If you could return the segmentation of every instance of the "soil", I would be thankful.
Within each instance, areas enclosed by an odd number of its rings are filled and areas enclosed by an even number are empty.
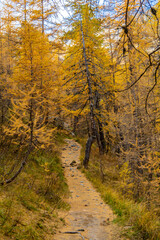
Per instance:
[[[80,164],[79,158],[80,156],[81,147],[78,143],[71,139],[67,139],[66,142],[67,143],[63,149],[62,154],[62,163],[65,170],[65,174],[69,187],[71,193],[68,201],[71,207],[69,212],[64,218],[66,223],[54,237],[55,240],[116,240],[125,239],[120,236],[121,229],[117,225],[113,223],[115,217],[111,209],[108,205],[104,203],[99,194],[94,188],[91,183],[87,180],[83,173],[78,169]]]

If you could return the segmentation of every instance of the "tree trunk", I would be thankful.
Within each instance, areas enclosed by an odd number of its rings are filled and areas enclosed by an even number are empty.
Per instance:
[[[81,25],[82,42],[83,46],[83,54],[86,71],[86,77],[88,88],[89,102],[90,112],[91,130],[91,136],[92,137],[88,138],[86,145],[85,156],[83,163],[85,168],[89,167],[88,166],[89,159],[91,150],[91,147],[93,142],[96,138],[96,126],[94,116],[94,102],[92,90],[92,86],[90,74],[88,63],[88,61],[86,51],[85,41],[82,22],[82,19],[80,23]]]
[[[99,133],[99,136],[102,150],[103,153],[106,153],[107,151],[106,147],[106,143],[104,135],[103,127],[102,124],[98,118]]]
[[[83,161],[83,164],[86,169],[88,168],[89,159],[90,157],[91,147],[94,141],[94,139],[92,137],[92,136],[88,138],[86,145],[85,153],[85,157]]]
[[[79,120],[78,116],[74,116],[73,129],[73,133],[76,134],[77,126],[78,120]]]

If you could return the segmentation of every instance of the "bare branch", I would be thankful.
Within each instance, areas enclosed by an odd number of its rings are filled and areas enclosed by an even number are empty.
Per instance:
[[[13,176],[14,177],[9,178],[11,179],[5,180],[4,181],[0,183],[0,185],[4,185],[10,183],[16,179],[16,178],[21,172],[26,164],[26,160],[27,161],[29,156],[33,149],[32,145],[29,145],[28,149],[24,158],[19,169],[18,170]]]
[[[151,92],[153,91],[157,84],[157,73],[160,66],[160,63],[158,63],[158,64],[155,71],[154,77],[155,81],[154,84],[150,90],[148,91],[145,102],[145,109],[147,114],[149,115],[148,110],[148,100]]]
[[[128,87],[122,90],[116,90],[113,92],[123,92],[128,90],[136,84],[142,77],[152,65],[153,64],[149,64],[143,72],[136,80],[137,81],[135,81]]]

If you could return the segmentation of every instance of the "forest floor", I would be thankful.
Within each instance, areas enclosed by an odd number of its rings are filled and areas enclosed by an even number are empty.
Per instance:
[[[71,139],[67,139],[66,142],[67,144],[63,147],[62,154],[62,163],[65,170],[65,176],[67,180],[70,192],[70,196],[68,202],[71,207],[69,212],[61,213],[61,217],[65,220],[65,224],[54,237],[55,240],[107,240],[113,240],[126,239],[119,235],[121,230],[119,226],[112,221],[116,218],[113,212],[109,206],[103,202],[101,198],[99,193],[95,190],[91,183],[87,180],[83,173],[79,170],[80,162],[79,158],[80,156],[81,147],[78,143]]]

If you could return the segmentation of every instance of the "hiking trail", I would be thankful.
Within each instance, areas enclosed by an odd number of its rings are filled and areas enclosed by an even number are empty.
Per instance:
[[[68,202],[71,207],[68,213],[65,217],[65,224],[54,237],[55,240],[119,240],[126,239],[119,237],[120,229],[117,225],[112,222],[115,217],[112,210],[108,205],[104,203],[99,194],[94,188],[84,175],[78,168],[80,164],[79,158],[80,156],[81,147],[78,143],[71,139],[66,139],[67,144],[63,147],[62,152],[62,163],[65,170],[65,176],[67,180],[70,192],[71,193]]]

